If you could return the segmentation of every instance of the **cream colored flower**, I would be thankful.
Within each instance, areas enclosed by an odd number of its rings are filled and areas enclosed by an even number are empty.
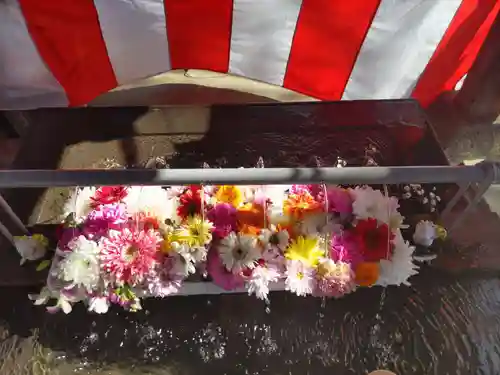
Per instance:
[[[413,233],[413,239],[414,243],[426,247],[430,247],[438,236],[437,226],[433,222],[425,220],[422,220],[416,224],[414,235]]]
[[[258,245],[257,237],[243,234],[238,235],[232,231],[228,236],[221,240],[217,248],[222,262],[227,270],[237,274],[247,268],[254,268],[257,260],[261,257],[261,249]]]
[[[32,261],[40,259],[44,257],[46,253],[48,242],[47,238],[42,235],[38,234],[34,234],[33,236],[18,236],[14,237],[14,242],[16,249],[21,256],[21,265],[25,263],[28,260]]]
[[[171,195],[168,191],[159,186],[133,186],[128,189],[128,194],[123,200],[127,207],[127,212],[131,215],[140,213],[144,213],[149,216],[157,218],[161,223],[168,219],[176,222],[180,222],[179,218],[177,214],[177,199]]]
[[[69,215],[74,214],[76,222],[80,222],[89,214],[92,209],[91,204],[92,202],[91,197],[93,197],[96,191],[95,187],[76,188],[73,193],[65,203],[63,209],[63,220]]]

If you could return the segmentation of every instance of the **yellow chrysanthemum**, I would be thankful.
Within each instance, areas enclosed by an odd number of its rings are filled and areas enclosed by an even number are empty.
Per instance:
[[[226,203],[230,204],[235,207],[237,207],[241,205],[243,201],[243,192],[239,187],[231,185],[222,185],[224,186],[219,186],[215,195],[217,201],[221,203]]]
[[[161,244],[160,250],[164,253],[167,254],[174,250],[172,246],[173,242],[178,242],[179,240],[178,236],[177,235],[171,227],[167,229],[166,229],[163,235],[163,240]]]
[[[187,218],[183,224],[182,227],[175,231],[174,234],[178,242],[186,243],[190,247],[198,247],[203,246],[207,244],[211,241],[212,237],[212,233],[213,225],[211,222],[204,220],[199,215],[195,215]]]
[[[441,239],[442,240],[446,239],[447,235],[447,232],[445,228],[439,225],[435,225],[435,227],[437,238]]]
[[[292,241],[292,242],[285,252],[285,257],[290,260],[296,260],[300,261],[305,264],[312,266],[316,265],[318,262],[320,257],[324,256],[324,251],[319,246],[319,242],[317,238],[299,236],[296,240]]]

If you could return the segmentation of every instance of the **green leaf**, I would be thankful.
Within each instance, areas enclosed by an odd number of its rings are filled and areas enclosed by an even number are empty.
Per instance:
[[[48,267],[50,265],[51,261],[49,260],[42,260],[44,261],[40,262],[36,269],[36,271],[41,271]]]

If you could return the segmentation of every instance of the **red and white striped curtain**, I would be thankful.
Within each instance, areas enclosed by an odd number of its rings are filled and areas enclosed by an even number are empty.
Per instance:
[[[173,69],[201,69],[234,74],[288,88],[320,99],[331,100],[380,99],[414,97],[426,105],[443,91],[452,90],[471,66],[500,7],[500,0],[0,0],[0,108],[81,105],[118,86]]]

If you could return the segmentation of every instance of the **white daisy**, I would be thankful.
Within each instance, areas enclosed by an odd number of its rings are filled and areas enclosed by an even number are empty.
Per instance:
[[[285,273],[286,277],[285,282],[285,290],[290,291],[294,293],[299,296],[305,296],[311,294],[314,288],[314,269],[306,265],[299,261],[295,260],[289,260],[286,264],[286,269]]]
[[[257,237],[243,234],[238,235],[232,231],[228,236],[221,240],[217,248],[222,262],[228,271],[238,274],[246,268],[254,268],[257,260],[261,257],[261,249],[258,244]]]
[[[260,242],[263,246],[266,249],[270,247],[276,247],[282,251],[284,251],[288,246],[290,237],[288,232],[283,230],[279,231],[275,230],[273,225],[271,230],[267,229],[263,229],[258,237]]]
[[[96,187],[85,187],[75,189],[72,194],[69,198],[65,203],[63,209],[63,221],[69,214],[74,214],[76,222],[80,222],[89,214],[92,209],[91,204],[92,202],[91,197],[93,197],[96,191]]]
[[[247,282],[248,295],[255,294],[258,299],[268,300],[269,287],[269,283],[278,281],[280,275],[278,271],[275,267],[269,266],[259,266],[253,270],[249,280]]]
[[[65,253],[65,256],[58,265],[59,270],[58,275],[62,281],[69,283],[72,286],[83,286],[87,291],[91,291],[97,288],[100,280],[100,266],[98,258],[99,248],[96,242],[88,240],[85,236],[79,236],[71,241],[68,246],[73,251]]]

